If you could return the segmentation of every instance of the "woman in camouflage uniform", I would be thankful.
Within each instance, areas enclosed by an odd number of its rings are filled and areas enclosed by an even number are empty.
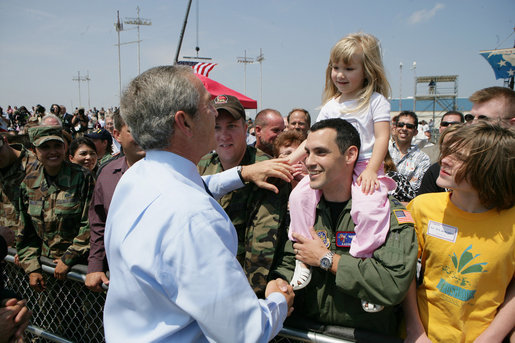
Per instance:
[[[17,249],[21,265],[29,277],[31,287],[39,291],[44,290],[45,284],[41,271],[40,256],[52,258],[56,264],[54,275],[57,279],[65,279],[70,267],[79,262],[86,260],[89,249],[89,238],[88,209],[94,186],[94,179],[90,172],[65,160],[65,147],[60,126],[37,126],[29,129],[29,135],[31,142],[35,147],[37,157],[43,167],[28,174],[20,186],[20,195],[19,206],[21,225],[17,239]]]

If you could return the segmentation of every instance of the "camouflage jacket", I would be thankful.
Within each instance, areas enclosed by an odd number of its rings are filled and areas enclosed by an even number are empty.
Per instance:
[[[37,169],[40,165],[35,155],[20,144],[12,144],[11,147],[20,152],[20,155],[16,161],[9,167],[4,170],[0,170],[0,194],[1,198],[0,215],[0,226],[8,227],[15,231],[20,225],[20,221],[19,216],[15,208],[18,204],[20,192],[20,185],[27,174]]]
[[[279,189],[279,194],[259,188],[254,183],[248,183],[243,187],[228,194],[221,198],[219,202],[230,218],[237,232],[238,240],[238,249],[237,258],[244,270],[251,286],[259,297],[264,297],[264,293],[268,279],[269,271],[274,260],[278,240],[281,236],[286,234],[284,225],[290,188],[288,184],[282,182],[277,184]],[[202,158],[198,165],[200,175],[209,175],[224,171],[217,153],[211,153]],[[247,165],[269,159],[269,156],[253,147],[248,146],[240,165]]]
[[[94,180],[92,174],[83,167],[65,161],[56,178],[49,183],[42,168],[27,175],[20,186],[20,198],[19,202],[21,222],[16,245],[21,264],[27,274],[40,269],[39,255],[51,258],[61,258],[64,263],[70,266],[82,261],[86,261],[89,250],[89,241],[90,235],[88,219],[88,210],[94,187]]]

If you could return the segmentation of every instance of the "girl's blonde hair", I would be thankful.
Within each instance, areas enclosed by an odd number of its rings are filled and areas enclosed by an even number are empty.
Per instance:
[[[352,110],[354,112],[359,111],[368,106],[371,97],[374,92],[380,93],[387,99],[390,97],[391,89],[389,82],[387,81],[381,56],[380,44],[377,38],[369,34],[360,32],[348,35],[336,43],[331,50],[329,62],[326,71],[326,80],[322,103],[324,104],[333,98],[340,95],[340,93],[331,79],[332,63],[344,62],[346,64],[350,63],[352,56],[358,55],[363,63],[365,77],[365,81],[362,89],[358,96],[358,106]]]

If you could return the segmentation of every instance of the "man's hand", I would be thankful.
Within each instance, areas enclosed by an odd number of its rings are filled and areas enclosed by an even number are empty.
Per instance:
[[[92,273],[88,273],[86,276],[85,284],[87,288],[93,291],[98,292],[103,292],[102,283],[107,285],[109,284],[109,280],[104,272],[94,272]]]
[[[70,267],[68,266],[59,258],[60,259],[55,259],[53,262],[57,264],[54,271],[54,277],[57,279],[61,280],[65,280],[66,278],[67,273],[70,271]]]
[[[29,323],[32,313],[26,306],[26,301],[24,300],[19,301],[14,298],[5,301],[5,307],[0,308],[0,342],[10,342],[23,343],[23,334]]]
[[[257,185],[258,187],[272,191],[277,194],[279,191],[277,187],[266,180],[269,178],[278,178],[290,183],[293,178],[292,173],[295,170],[287,163],[288,159],[286,158],[282,158],[280,159],[275,159],[263,161],[248,165],[242,166],[241,173],[243,179],[247,182],[251,181]]]
[[[293,311],[294,294],[292,286],[288,284],[285,280],[279,278],[269,281],[266,288],[265,293],[265,297],[268,297],[271,293],[278,292],[282,294],[286,299],[288,306],[288,316],[290,316]]]
[[[312,227],[310,229],[311,239],[299,234],[293,233],[293,238],[297,240],[293,245],[294,250],[296,259],[301,261],[308,265],[316,267],[320,267],[320,259],[330,251],[325,245]]]
[[[33,272],[29,274],[29,283],[31,287],[35,290],[39,292],[44,291],[46,287],[44,279],[42,274],[38,272]]]

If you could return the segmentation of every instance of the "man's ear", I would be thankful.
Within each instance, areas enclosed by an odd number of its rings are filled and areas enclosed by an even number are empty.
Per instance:
[[[182,111],[179,111],[175,113],[175,119],[174,117],[175,125],[175,130],[179,130],[183,134],[188,137],[192,137],[193,135],[193,120],[186,112]]]
[[[255,135],[257,138],[259,134],[260,135],[262,127],[261,129],[261,126],[257,126],[256,124],[255,129]]]
[[[349,165],[350,164],[354,165],[358,158],[359,152],[358,148],[355,146],[350,146],[346,151],[345,155],[346,161]]]
[[[120,142],[119,138],[120,136],[120,131],[118,131],[115,127],[113,130],[113,137],[119,144]]]

